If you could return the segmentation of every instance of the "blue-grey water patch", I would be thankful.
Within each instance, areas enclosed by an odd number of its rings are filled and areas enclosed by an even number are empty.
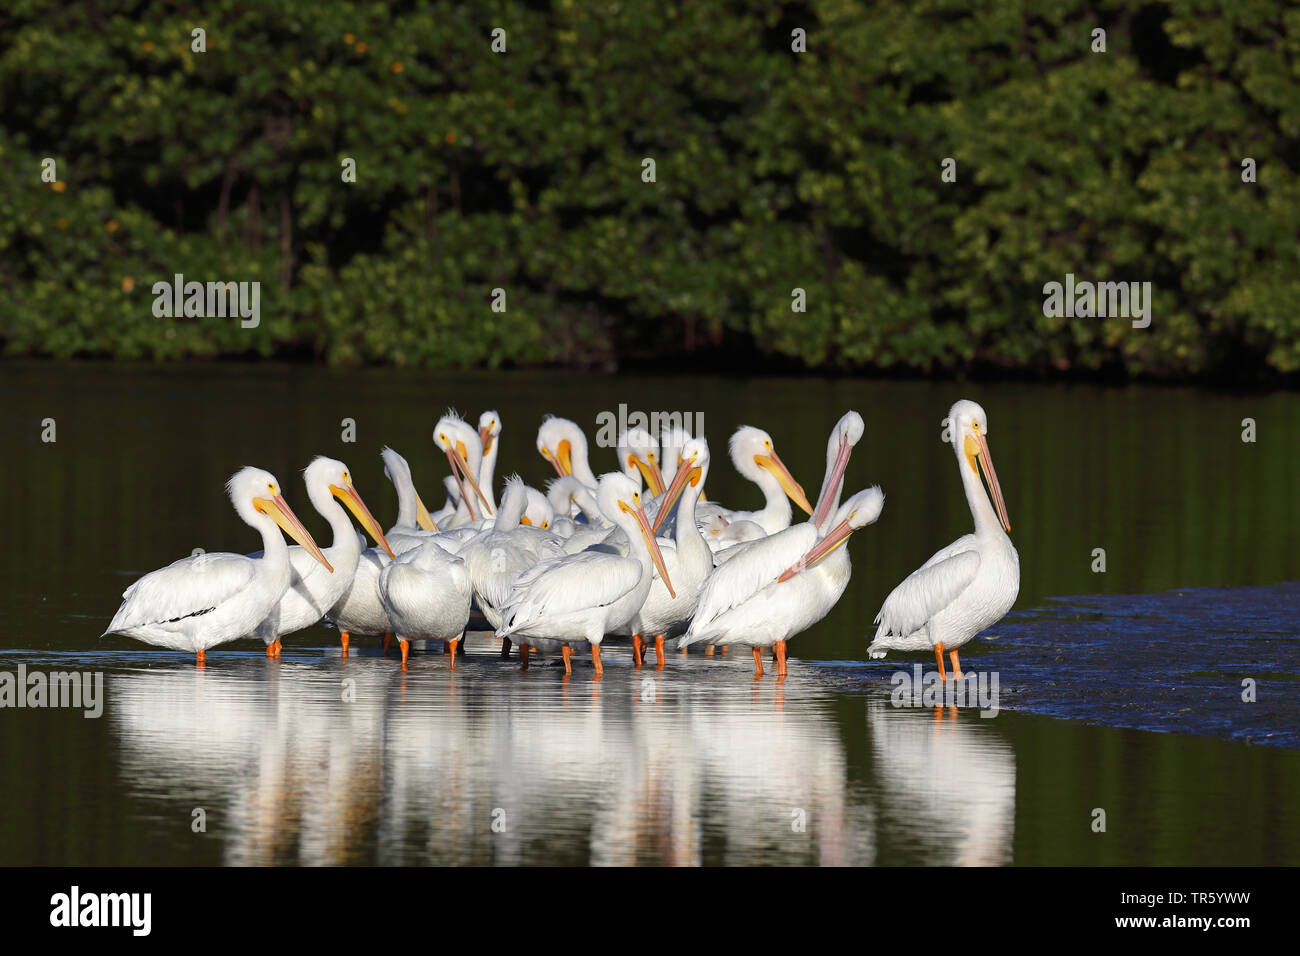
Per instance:
[[[1101,595],[1056,598],[1029,610],[1014,613],[961,652],[966,671],[998,672],[1001,708],[1127,728],[1196,735],[1300,749],[1300,581],[1271,586],[1181,589],[1157,594]],[[863,672],[889,689],[889,676],[926,656],[908,655],[860,665]]]

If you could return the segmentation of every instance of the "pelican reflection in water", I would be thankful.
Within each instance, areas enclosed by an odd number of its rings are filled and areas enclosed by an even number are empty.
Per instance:
[[[471,656],[456,673],[417,658],[406,674],[387,666],[381,657],[353,657],[327,672],[286,661],[276,671],[256,667],[150,670],[113,675],[107,711],[122,757],[121,777],[137,799],[184,808],[177,818],[187,830],[192,807],[206,807],[209,837],[221,839],[224,862],[234,864],[511,864],[537,862],[616,864],[788,863],[822,865],[909,862],[920,845],[919,863],[1001,863],[1010,861],[1015,801],[1015,755],[988,721],[886,707],[849,720],[867,732],[875,780],[851,777],[845,742],[860,732],[837,720],[834,690],[793,672],[788,684],[738,682],[711,669],[620,683],[565,683],[554,668],[502,671]],[[880,845],[892,846],[891,857],[878,859]]]

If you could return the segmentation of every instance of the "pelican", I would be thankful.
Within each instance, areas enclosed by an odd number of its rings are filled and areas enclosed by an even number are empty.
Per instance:
[[[537,447],[540,454],[553,466],[560,477],[572,476],[585,486],[594,491],[597,485],[597,480],[590,466],[588,458],[588,443],[584,432],[576,423],[568,419],[548,416],[539,428],[537,439]]]
[[[675,596],[665,563],[641,504],[641,496],[634,482],[624,474],[610,473],[599,478],[596,497],[606,518],[621,528],[633,544],[631,557],[595,550],[540,562],[519,577],[506,604],[502,608],[501,638],[516,635],[530,643],[535,639],[562,642],[566,674],[571,673],[569,642],[584,640],[591,645],[596,675],[604,675],[599,649],[603,637],[630,621],[645,603],[656,568],[671,596]]]
[[[280,657],[282,648],[280,637],[319,622],[344,595],[353,583],[363,545],[339,501],[343,502],[363,527],[390,558],[394,556],[382,531],[352,484],[349,470],[343,462],[322,456],[314,459],[304,472],[304,481],[310,502],[329,524],[333,533],[333,544],[323,552],[334,569],[332,574],[322,571],[322,565],[304,547],[289,548],[291,568],[290,585],[259,631],[267,645],[267,657]],[[344,656],[348,648],[348,636],[345,631],[341,636]],[[261,557],[260,551],[249,557]]]
[[[689,623],[697,604],[701,587],[713,569],[713,555],[696,525],[695,508],[709,468],[709,448],[704,438],[688,439],[681,451],[681,462],[661,502],[659,514],[665,516],[680,496],[673,540],[658,539],[658,544],[676,593],[670,594],[663,580],[652,581],[646,600],[626,627],[632,632],[635,667],[641,666],[644,643],[642,635],[654,636],[658,669],[664,668],[664,643],[667,636],[674,636]]]
[[[501,625],[501,608],[507,601],[518,577],[539,562],[559,557],[565,553],[562,541],[548,530],[550,523],[544,516],[538,521],[531,520],[527,512],[532,494],[541,497],[539,492],[526,486],[516,475],[507,480],[501,503],[492,528],[484,531],[467,544],[461,552],[478,606],[495,632]],[[504,637],[503,656],[508,656],[510,639]]]
[[[379,575],[394,551],[401,552],[405,536],[421,530],[437,530],[434,523],[415,488],[407,460],[390,447],[384,447],[381,452],[385,474],[394,485],[398,500],[398,517],[386,535],[387,549],[369,548],[361,552],[352,580],[325,617],[339,629],[343,650],[346,655],[351,634],[385,635],[385,651],[391,627],[379,590]],[[418,539],[404,543],[407,548],[418,545]]]
[[[479,437],[482,450],[482,459],[478,475],[478,482],[486,497],[490,512],[496,512],[497,504],[493,488],[494,484],[495,468],[500,450],[498,441],[502,428],[500,417],[494,409],[482,413],[479,420]]]
[[[715,569],[701,591],[696,613],[686,634],[677,643],[682,648],[701,641],[719,645],[744,644],[752,646],[757,677],[763,674],[760,648],[775,647],[778,677],[786,674],[786,641],[821,620],[839,600],[850,579],[851,565],[844,545],[853,532],[878,519],[885,498],[877,486],[856,493],[836,511],[831,529],[822,537],[811,520],[743,546],[741,552]]]
[[[571,475],[560,478],[552,479],[548,486],[547,499],[555,516],[550,530],[562,539],[564,550],[571,555],[588,548],[617,538],[621,542],[625,540],[620,529],[607,521],[601,514],[593,492]],[[576,519],[568,516],[575,508],[579,511]],[[618,547],[619,553],[626,554],[626,548]]]
[[[960,400],[949,411],[953,448],[975,530],[940,550],[890,592],[874,622],[880,625],[867,651],[872,658],[884,658],[889,650],[934,650],[941,678],[948,680],[943,655],[948,650],[956,680],[962,677],[957,649],[1003,617],[1015,603],[1019,586],[1019,556],[1009,537],[1010,522],[987,442],[988,420],[984,409],[974,401]],[[980,480],[981,467],[992,495],[992,505]]]
[[[610,526],[600,511],[593,489],[585,485],[573,476],[565,476],[560,478],[552,479],[548,485],[547,498],[556,516],[573,514],[575,509],[590,527]]]
[[[434,441],[446,455],[460,490],[460,500],[452,526],[462,526],[479,522],[481,517],[493,517],[495,510],[480,487],[477,476],[482,465],[483,449],[479,434],[454,412],[449,410],[436,424],[433,433]],[[476,503],[482,503],[481,515]]]
[[[794,479],[775,451],[771,437],[766,431],[750,426],[742,426],[732,435],[729,448],[730,456],[737,471],[758,486],[764,495],[766,505],[759,511],[730,511],[714,503],[703,505],[696,512],[710,549],[715,551],[739,543],[752,540],[784,530],[790,526],[792,511],[790,505],[791,499],[810,516],[813,510],[803,489]]]
[[[227,482],[227,492],[238,516],[263,536],[263,557],[257,558],[231,553],[207,553],[186,557],[140,578],[123,593],[123,602],[103,635],[118,634],[158,646],[193,652],[199,666],[205,665],[206,649],[253,634],[278,603],[291,582],[290,552],[280,533],[281,529],[331,572],[333,568],[280,493],[278,479],[263,469],[244,467]]]
[[[407,552],[385,566],[380,574],[379,588],[386,612],[399,641],[403,669],[407,668],[410,640],[415,639],[450,642],[451,668],[455,669],[456,646],[464,634],[470,615],[471,587],[463,559],[445,550],[433,539]]]

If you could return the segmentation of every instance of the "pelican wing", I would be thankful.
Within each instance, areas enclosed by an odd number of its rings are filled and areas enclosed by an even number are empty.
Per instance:
[[[749,600],[763,588],[775,582],[780,575],[808,552],[817,542],[817,530],[810,522],[804,522],[770,536],[729,549],[728,557],[714,569],[704,583],[690,629],[691,633],[703,633],[719,616]]]
[[[923,566],[903,580],[887,597],[875,620],[878,625],[877,639],[886,635],[908,636],[919,630],[936,614],[955,600],[974,580],[980,564],[979,552],[968,542],[963,550],[953,550],[966,539],[961,539],[934,556]]]
[[[469,544],[462,553],[470,579],[478,596],[493,607],[500,607],[509,600],[513,587],[519,576],[543,561],[557,557],[564,552],[560,539],[543,531],[526,528],[517,528],[506,532],[493,532]]]
[[[554,616],[605,606],[613,603],[637,586],[641,577],[641,566],[636,560],[612,554],[591,551],[539,563],[521,575],[516,581],[507,605],[503,610],[503,621],[508,621],[511,628],[523,626],[539,618]]]
[[[212,553],[188,557],[145,575],[128,587],[123,594],[123,601],[104,635],[150,624],[171,623],[210,612],[242,591],[254,578],[258,561],[247,556],[228,553]]]

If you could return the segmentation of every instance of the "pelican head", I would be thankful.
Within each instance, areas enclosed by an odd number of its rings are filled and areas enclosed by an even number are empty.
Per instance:
[[[983,470],[999,520],[1004,530],[1009,533],[1011,529],[1004,500],[993,464],[988,444],[988,420],[985,411],[978,403],[968,400],[959,400],[951,408],[949,414],[953,445],[959,460],[964,462],[974,476],[976,485],[980,485],[980,470]]]
[[[827,469],[816,510],[813,516],[815,526],[821,529],[832,509],[836,507],[842,488],[843,478],[851,453],[864,434],[865,428],[862,418],[856,411],[849,410],[835,425],[828,440],[827,451]]]
[[[244,467],[227,481],[227,491],[236,511],[244,521],[255,528],[267,528],[265,519],[269,519],[331,572],[333,568],[281,494],[280,483],[270,472],[254,467]]]
[[[581,428],[571,420],[552,416],[546,418],[538,429],[537,446],[539,452],[555,469],[560,477],[575,475],[575,460],[586,464],[588,447],[586,437]]]
[[[424,530],[438,530],[436,525],[415,488],[409,465],[405,458],[386,445],[381,451],[381,457],[386,475],[397,491],[399,503],[399,519],[413,520],[418,527]],[[408,506],[414,509],[413,515],[407,513]]]
[[[847,542],[852,533],[876,521],[883,510],[884,494],[877,485],[857,493],[848,499],[836,512],[832,528],[801,559],[778,578],[778,582],[784,582],[797,574],[814,566]]]
[[[617,447],[620,470],[639,485],[643,477],[652,496],[657,496],[663,493],[665,484],[659,464],[659,444],[646,429],[635,427],[628,430],[619,436]]]
[[[304,480],[310,499],[315,507],[323,514],[332,497],[337,498],[353,515],[362,527],[391,557],[395,556],[382,531],[352,484],[348,467],[342,461],[318,455],[304,471]]]
[[[446,454],[453,473],[460,487],[462,500],[467,505],[471,520],[477,520],[472,496],[465,491],[464,484],[468,484],[483,506],[485,515],[493,515],[493,510],[479,485],[476,477],[482,462],[483,449],[478,433],[454,411],[448,411],[436,424],[433,433],[434,441]]]
[[[732,436],[730,442],[730,456],[737,471],[746,478],[762,486],[769,475],[775,478],[782,490],[807,514],[813,515],[813,507],[808,501],[804,491],[777,455],[770,435],[761,429],[750,426],[741,426]]]
[[[553,509],[546,496],[530,486],[525,486],[526,506],[520,522],[546,530],[550,530],[555,514]]]
[[[482,413],[479,420],[479,436],[483,455],[487,456],[492,450],[501,431],[501,418],[495,410],[490,410]]]
[[[607,519],[622,528],[631,542],[635,542],[639,536],[671,597],[676,597],[660,550],[641,502],[640,488],[633,479],[622,473],[613,472],[600,476],[597,488],[597,499],[601,510]]]
[[[560,478],[552,479],[548,485],[547,497],[555,515],[572,515],[574,506],[591,522],[603,523],[604,519],[600,512],[599,507],[590,489],[574,476],[567,476]]]
[[[710,458],[709,448],[706,440],[702,437],[686,439],[676,455],[677,461],[675,474],[659,506],[653,528],[656,532],[688,485],[694,488],[701,488],[707,477]]]

